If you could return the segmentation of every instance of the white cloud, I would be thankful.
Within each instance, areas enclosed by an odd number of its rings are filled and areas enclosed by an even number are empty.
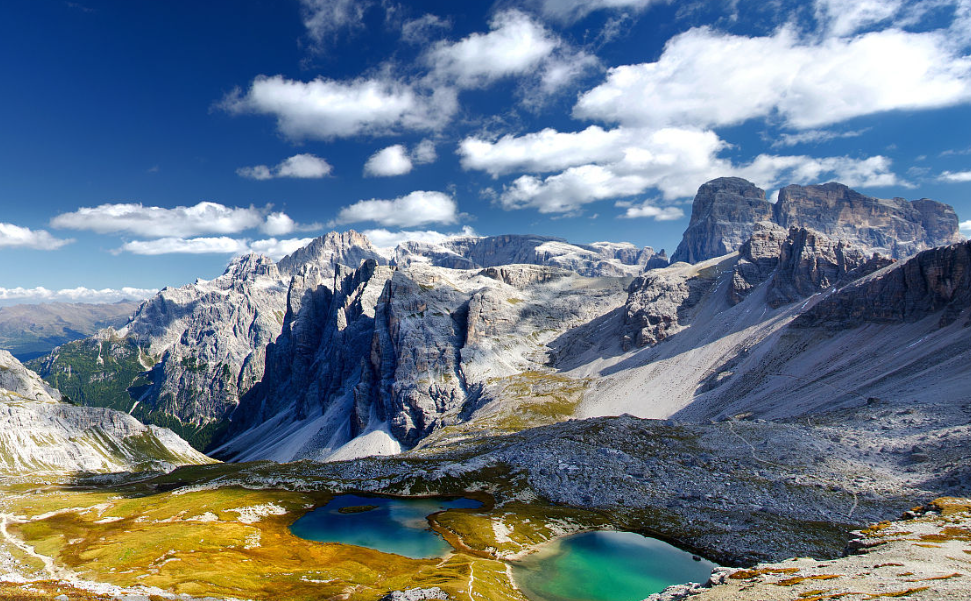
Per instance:
[[[377,152],[369,158],[364,167],[364,174],[369,176],[382,177],[396,176],[409,173],[413,167],[412,160],[408,155],[404,145],[399,144],[387,147]]]
[[[592,126],[580,132],[564,133],[550,129],[518,137],[506,136],[492,143],[474,137],[461,142],[459,151],[464,168],[484,170],[496,176],[521,171],[536,173],[560,172],[549,176],[523,175],[504,187],[497,201],[505,209],[535,208],[542,213],[570,213],[591,202],[632,197],[657,188],[667,200],[690,197],[702,183],[715,177],[732,174],[749,179],[764,187],[785,183],[814,183],[822,176],[831,176],[851,186],[883,186],[901,183],[891,170],[889,158],[878,156],[868,158],[789,156],[761,155],[746,165],[737,165],[718,155],[727,146],[714,132],[676,128],[653,130],[621,127],[610,131]]]
[[[860,130],[840,132],[825,130],[808,130],[795,133],[781,133],[778,139],[772,140],[771,145],[773,148],[784,147],[789,147],[801,144],[816,144],[836,139],[841,139],[857,137],[861,136],[867,130]]]
[[[18,247],[42,250],[55,250],[74,241],[71,239],[58,239],[45,230],[36,230],[7,223],[0,223],[0,248],[9,247]]]
[[[260,240],[238,239],[224,237],[203,237],[191,238],[171,237],[147,241],[131,241],[124,243],[118,251],[141,255],[192,254],[228,254],[239,255],[253,252],[263,254],[277,260],[310,243],[312,238],[277,239],[273,238]]]
[[[139,300],[151,297],[159,290],[132,287],[95,289],[83,287],[55,290],[51,290],[43,287],[25,288],[21,287],[11,288],[0,288],[0,300],[4,301],[13,300],[36,302],[107,303],[112,303],[127,299],[134,300]]]
[[[401,29],[401,36],[404,41],[413,44],[419,45],[428,43],[436,34],[451,28],[451,23],[433,14],[426,14],[421,17],[404,22]]]
[[[241,167],[236,170],[237,175],[250,179],[263,181],[273,179],[275,176],[271,168],[265,165],[256,165],[258,166]]]
[[[939,180],[952,183],[956,183],[971,182],[971,170],[967,171],[963,171],[957,172],[945,171],[939,176]]]
[[[588,14],[597,10],[608,9],[620,9],[641,10],[652,4],[665,2],[668,0],[534,0],[532,4],[537,5],[545,16],[558,20],[570,22],[583,18]]]
[[[427,164],[435,162],[437,159],[436,145],[432,140],[424,139],[416,145],[412,152],[411,159],[416,164]]]
[[[373,2],[366,0],[300,0],[303,23],[317,50],[320,50],[323,44],[333,41],[341,31],[359,29],[363,27],[363,18],[366,11]]]
[[[425,59],[432,69],[432,79],[449,82],[464,88],[481,87],[506,76],[521,75],[533,72],[561,43],[556,36],[526,14],[517,10],[506,10],[495,15],[491,21],[489,33],[475,33],[457,42],[439,42],[426,54]]]
[[[851,34],[863,29],[891,19],[898,13],[904,4],[903,0],[815,0],[815,11],[818,20],[825,25],[827,32],[836,36],[843,36]]]
[[[912,33],[891,29],[848,38],[830,38],[810,43],[803,42],[792,28],[783,28],[772,36],[751,38],[720,33],[707,28],[694,28],[669,40],[658,62],[622,66],[611,69],[604,83],[581,95],[574,109],[574,116],[638,126],[661,127],[672,125],[703,127],[737,124],[753,118],[778,116],[789,127],[801,129],[818,127],[864,115],[899,109],[924,109],[948,106],[971,100],[971,58],[961,54],[946,31]]]
[[[390,200],[362,200],[341,210],[332,225],[371,221],[387,227],[412,227],[430,223],[452,224],[458,220],[457,205],[453,198],[440,192],[428,191],[415,191],[405,196]]]
[[[412,86],[386,78],[364,78],[342,81],[320,78],[307,82],[288,80],[279,75],[271,77],[263,76],[256,77],[245,94],[237,90],[227,96],[219,106],[234,114],[250,113],[276,116],[279,131],[289,138],[298,140],[307,138],[327,140],[364,134],[380,134],[402,129],[413,130],[432,129],[448,120],[457,108],[454,92],[446,89],[435,90],[431,95],[420,96]]]
[[[440,244],[452,238],[476,236],[475,230],[468,226],[464,226],[461,233],[442,233],[435,231],[400,231],[392,232],[384,228],[366,230],[362,232],[377,248],[391,249],[406,241],[415,241],[436,244]]]
[[[279,240],[275,238],[253,241],[248,243],[246,252],[253,252],[265,255],[276,261],[311,243],[314,238],[296,238]]]
[[[283,212],[275,212],[268,215],[261,229],[267,234],[273,236],[289,234],[298,228],[295,221]]]
[[[259,180],[266,180],[276,178],[287,178],[318,179],[328,176],[332,171],[332,166],[325,160],[310,154],[299,154],[288,158],[273,168],[263,165],[244,167],[237,169],[237,174],[243,177]]]
[[[168,237],[147,241],[140,240],[125,242],[119,250],[125,252],[141,255],[188,254],[230,254],[245,253],[248,249],[247,241],[223,236],[221,237],[202,237],[192,238]]]
[[[645,201],[638,205],[628,205],[625,203],[617,203],[617,206],[626,207],[626,212],[619,217],[628,219],[641,218],[651,218],[657,221],[667,221],[680,219],[684,217],[684,211],[678,207],[658,207],[650,201]]]
[[[960,229],[966,231],[971,231],[971,220],[968,221],[960,222],[959,227]]]
[[[268,207],[262,209],[251,206],[247,208],[230,207],[210,202],[201,202],[193,206],[180,206],[170,209],[152,206],[144,206],[138,203],[105,204],[94,207],[83,207],[74,212],[61,214],[51,220],[52,227],[91,231],[102,234],[113,233],[125,233],[156,238],[184,238],[212,233],[221,234],[232,234],[259,227],[278,228],[284,221],[282,212],[267,216]]]
[[[617,128],[608,131],[598,126],[591,126],[580,132],[563,133],[550,128],[521,136],[506,135],[493,143],[480,138],[470,137],[460,142],[458,152],[464,169],[482,170],[495,177],[515,172],[549,172],[590,163],[622,160],[625,148],[642,140],[649,132],[627,128]]]

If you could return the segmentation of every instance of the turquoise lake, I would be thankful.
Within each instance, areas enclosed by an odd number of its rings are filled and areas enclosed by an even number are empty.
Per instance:
[[[461,508],[475,509],[482,506],[481,502],[466,498],[411,498],[407,499],[350,495],[339,495],[327,504],[304,515],[291,526],[292,533],[301,538],[322,542],[330,542],[361,546],[413,558],[430,558],[443,556],[452,550],[451,546],[439,535],[430,529],[426,516],[448,509]]]
[[[697,561],[688,553],[661,541],[632,533],[599,531],[579,534],[561,539],[512,565],[518,587],[533,601],[638,601],[671,585],[689,582],[706,582],[715,564],[705,560]]]

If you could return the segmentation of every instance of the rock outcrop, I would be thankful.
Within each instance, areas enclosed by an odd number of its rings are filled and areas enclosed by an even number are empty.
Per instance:
[[[104,408],[75,406],[61,401],[61,394],[24,367],[6,351],[0,351],[0,473],[9,476],[29,476],[86,472],[106,472],[156,470],[168,471],[179,465],[210,463],[208,458],[194,450],[183,440],[167,429],[143,425],[127,414]]]
[[[842,288],[838,293],[818,303],[795,319],[792,326],[798,328],[822,326],[841,328],[851,328],[867,323],[895,323],[914,322],[941,311],[940,326],[946,326],[958,319],[971,305],[971,241],[921,252],[914,257]]]
[[[763,222],[757,226],[752,238],[740,248],[729,293],[731,302],[737,305],[753,288],[772,278],[766,299],[768,306],[775,308],[810,296],[825,289],[840,285],[869,274],[892,263],[891,259],[875,253],[871,256],[841,241],[835,241],[813,230],[793,227],[788,230],[775,225]]]
[[[897,258],[910,256],[922,250],[961,241],[956,213],[949,205],[926,199],[909,202],[901,198],[887,200],[866,196],[838,183],[806,186],[792,185],[780,189],[778,202],[773,205],[765,199],[763,191],[741,178],[720,178],[701,185],[693,203],[690,223],[672,260],[694,263],[736,251],[754,233],[756,224],[763,221],[773,223],[787,229],[792,227],[812,229],[838,241],[842,241],[870,254],[875,252]]]

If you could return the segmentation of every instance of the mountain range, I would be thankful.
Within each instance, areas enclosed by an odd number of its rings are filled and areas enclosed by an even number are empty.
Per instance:
[[[691,221],[670,265],[664,252],[617,243],[578,245],[542,236],[455,237],[439,244],[411,242],[381,250],[356,231],[326,234],[277,263],[253,254],[235,259],[218,279],[165,290],[142,304],[125,326],[65,345],[29,365],[78,403],[111,407],[174,430],[218,457],[245,460],[341,459],[402,452],[461,424],[513,430],[569,418],[629,413],[640,417],[709,420],[735,415],[790,416],[848,406],[911,385],[924,398],[967,376],[960,344],[962,282],[928,273],[964,274],[965,257],[954,209],[932,200],[872,199],[837,183],[784,187],[774,204],[750,181],[723,177],[702,185],[693,203]],[[946,327],[922,318],[943,310],[952,316]],[[888,354],[887,340],[922,342]],[[933,362],[930,357],[952,352],[952,363]]]

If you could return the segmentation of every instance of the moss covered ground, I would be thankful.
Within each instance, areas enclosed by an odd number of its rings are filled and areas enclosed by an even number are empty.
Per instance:
[[[485,502],[481,510],[453,509],[431,516],[430,523],[456,550],[443,558],[413,559],[359,547],[303,540],[292,535],[288,527],[301,515],[333,497],[330,491],[298,492],[277,489],[257,490],[230,483],[242,469],[259,472],[259,465],[194,466],[155,479],[104,488],[70,483],[8,487],[0,497],[0,511],[6,516],[9,539],[0,539],[0,549],[18,557],[31,576],[45,580],[55,575],[62,583],[31,583],[22,597],[16,597],[17,584],[0,588],[0,598],[44,598],[37,591],[57,591],[71,599],[94,599],[98,596],[68,587],[64,574],[126,588],[153,587],[177,594],[257,599],[320,599],[375,600],[391,590],[439,586],[457,600],[525,600],[512,582],[508,563],[497,558],[521,552],[565,533],[599,527],[609,520],[601,514],[542,504],[511,503],[499,508],[482,492],[469,494]],[[30,547],[37,555],[52,559],[59,573],[51,574],[36,557],[29,556],[13,542]]]

